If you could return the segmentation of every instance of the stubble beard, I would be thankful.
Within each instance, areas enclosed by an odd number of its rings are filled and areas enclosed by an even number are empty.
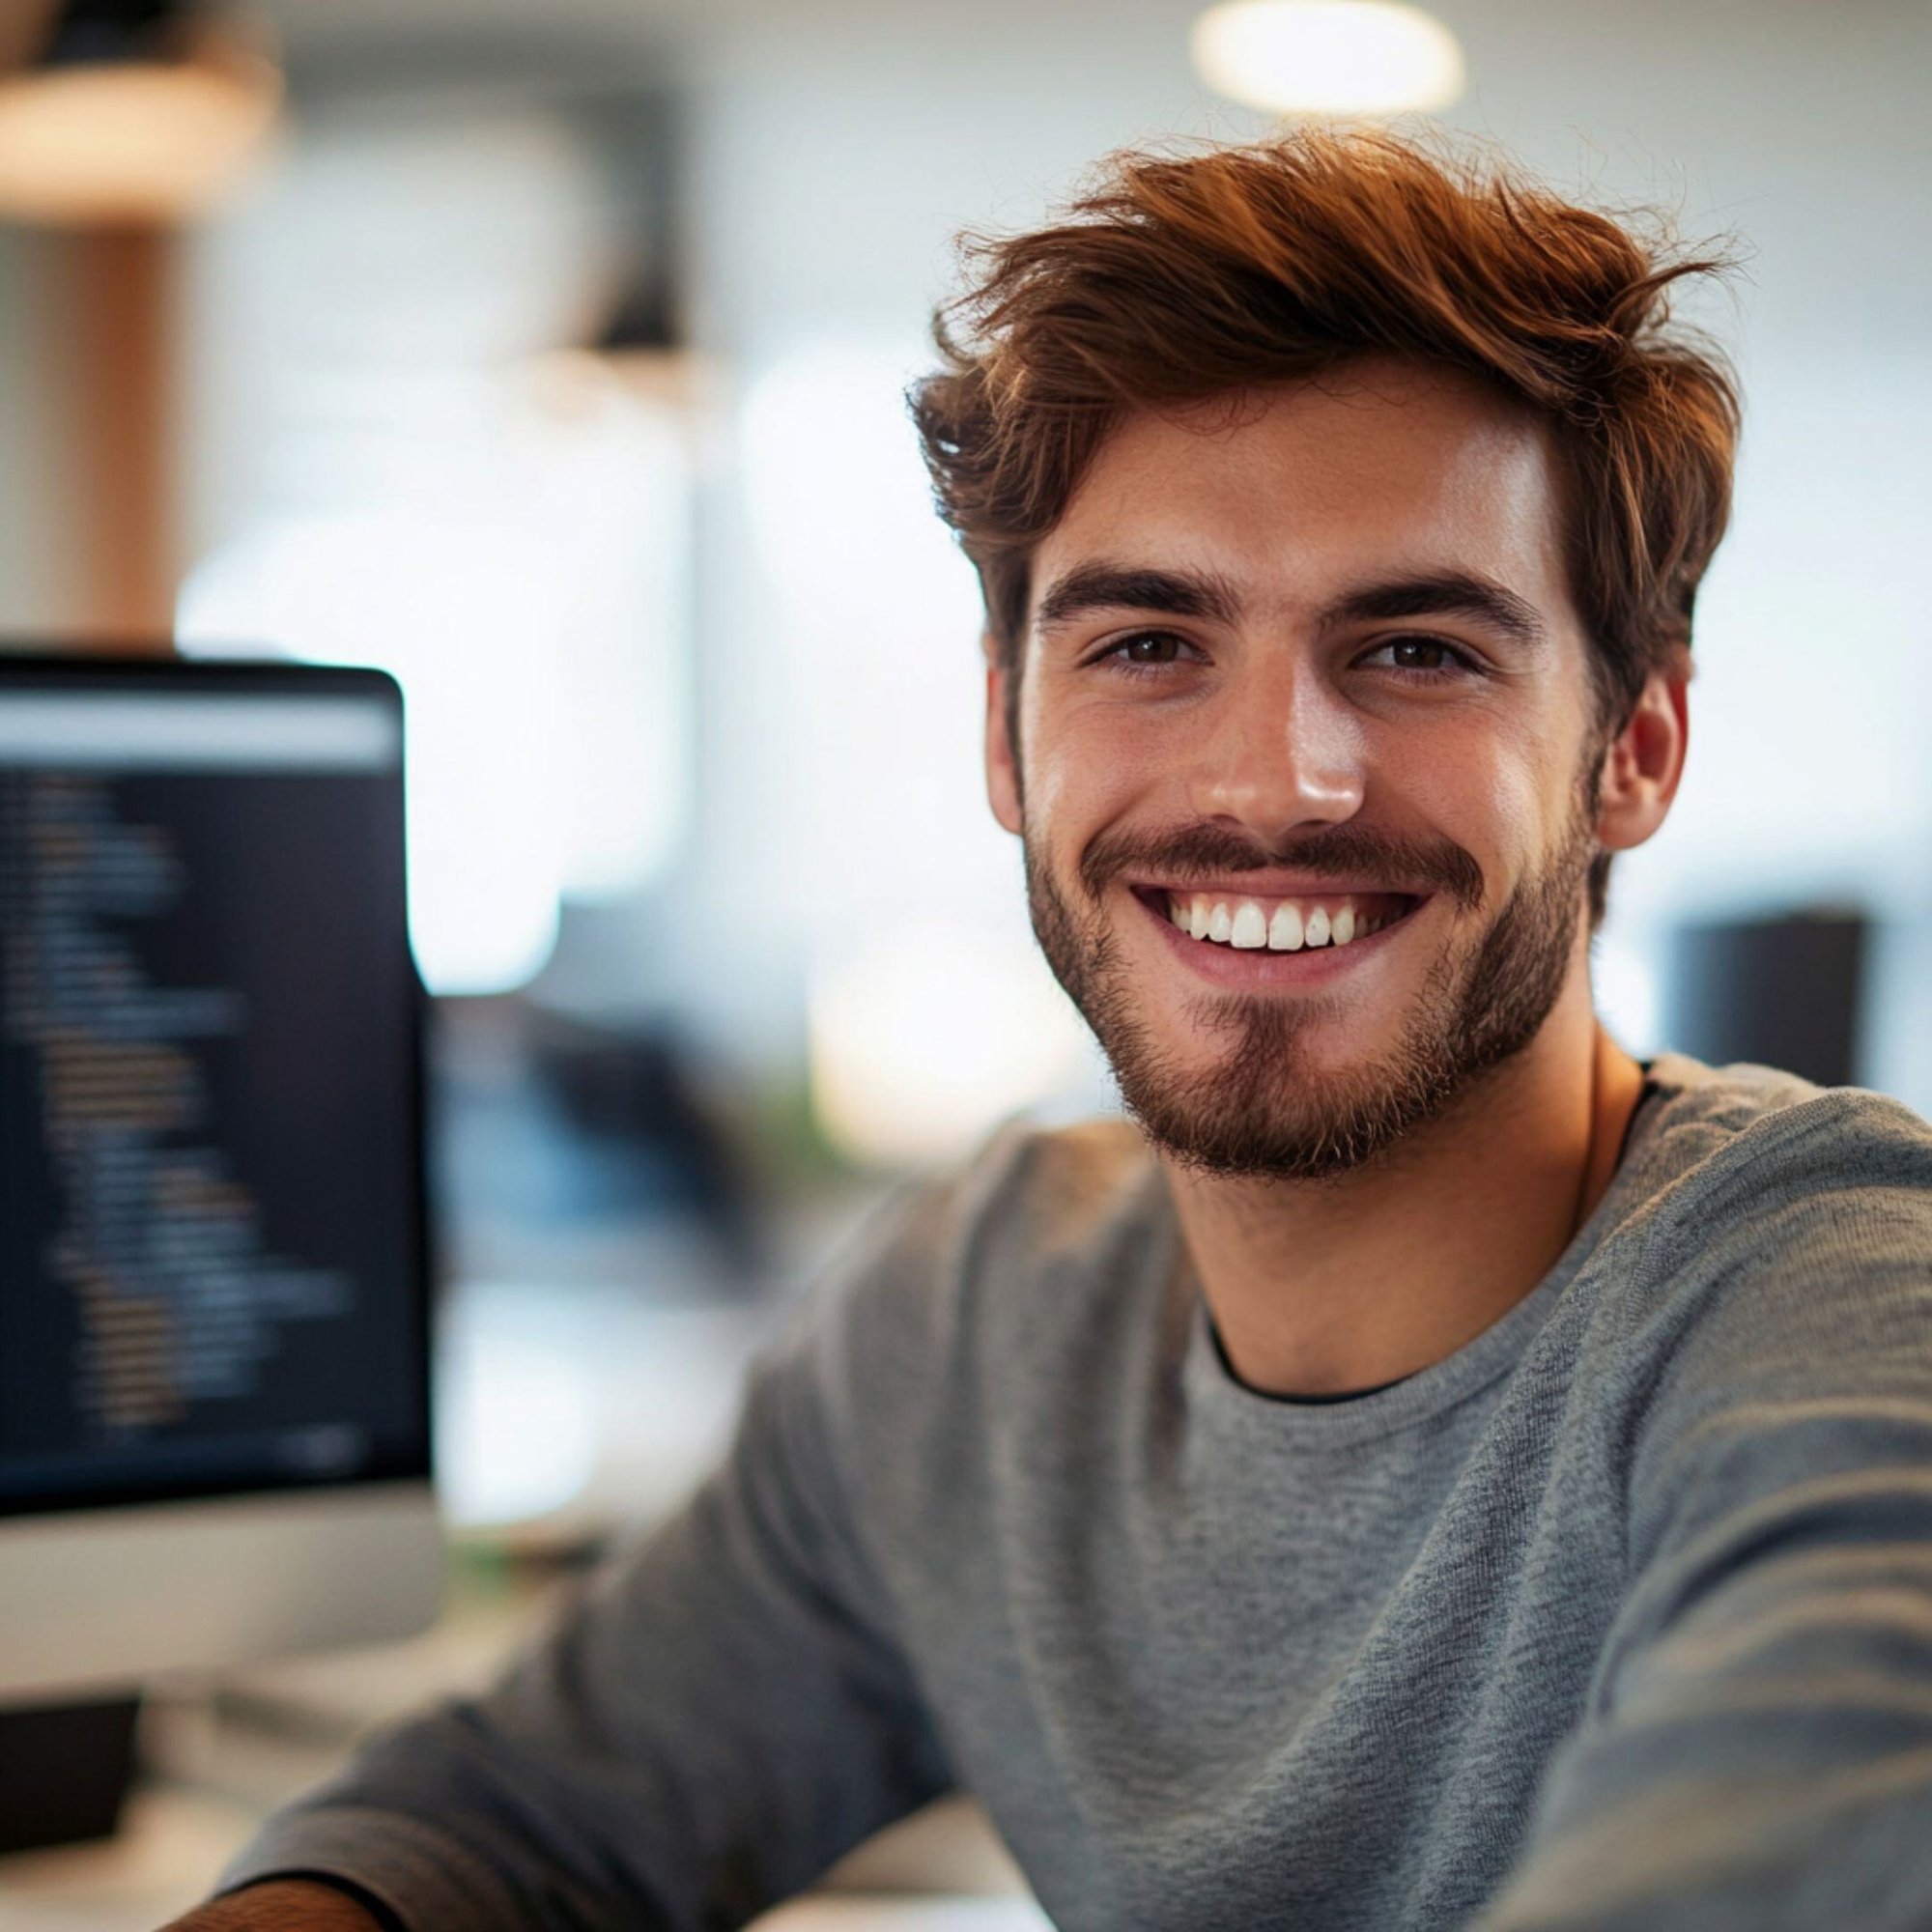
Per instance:
[[[1529,1044],[1552,1010],[1569,973],[1594,844],[1597,761],[1584,764],[1563,838],[1543,867],[1522,880],[1475,941],[1435,957],[1393,1048],[1368,1065],[1334,1070],[1311,1065],[1307,1035],[1321,1020],[1323,996],[1202,995],[1183,1009],[1196,1029],[1229,1036],[1229,1049],[1210,1065],[1184,1065],[1155,1041],[1098,896],[1106,875],[1086,854],[1083,884],[1094,909],[1083,917],[1051,874],[1031,836],[1022,838],[1029,904],[1035,933],[1058,980],[1087,1020],[1110,1065],[1124,1108],[1156,1149],[1186,1169],[1217,1178],[1331,1179],[1383,1156],[1419,1127],[1439,1117]],[[1400,849],[1342,827],[1268,863],[1318,864],[1332,859],[1358,872],[1378,854],[1387,877],[1412,877],[1419,857],[1457,902],[1480,901],[1480,871],[1456,846]],[[1200,847],[1186,856],[1199,867],[1206,854]]]

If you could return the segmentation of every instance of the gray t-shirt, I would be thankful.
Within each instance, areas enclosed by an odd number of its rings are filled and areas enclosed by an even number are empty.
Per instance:
[[[1609,1192],[1537,1290],[1463,1350],[1384,1391],[1331,1405],[1271,1401],[1234,1381],[1218,1354],[1159,1166],[1125,1122],[1001,1131],[956,1178],[904,1188],[851,1244],[753,1381],[734,1452],[690,1508],[604,1573],[494,1692],[426,1716],[368,1747],[342,1777],[269,1824],[227,1882],[296,1869],[341,1874],[386,1902],[413,1932],[735,1924],[800,1888],[865,1834],[951,1787],[978,1794],[1057,1924],[1068,1928],[1627,1928],[1921,1927],[1932,1923],[1932,1127],[1890,1099],[1662,1055]]]

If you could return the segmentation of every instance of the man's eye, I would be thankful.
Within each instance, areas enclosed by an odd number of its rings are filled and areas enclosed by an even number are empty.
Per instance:
[[[1412,681],[1446,681],[1480,673],[1480,668],[1470,656],[1442,639],[1425,636],[1391,639],[1372,649],[1360,662],[1369,663],[1386,653],[1390,668],[1402,672]]]
[[[1188,647],[1184,639],[1172,633],[1143,632],[1120,639],[1099,653],[1094,662],[1129,671],[1154,670],[1177,662],[1179,651]]]

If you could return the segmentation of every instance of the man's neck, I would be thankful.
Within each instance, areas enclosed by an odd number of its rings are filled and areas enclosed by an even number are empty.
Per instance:
[[[1232,1368],[1247,1385],[1269,1394],[1318,1396],[1370,1388],[1408,1376],[1448,1356],[1502,1317],[1541,1282],[1607,1188],[1642,1085],[1642,1070],[1598,1026],[1580,975],[1529,1047],[1445,1116],[1413,1135],[1390,1157],[1333,1182],[1228,1181],[1169,1166],[1169,1179],[1186,1244]]]

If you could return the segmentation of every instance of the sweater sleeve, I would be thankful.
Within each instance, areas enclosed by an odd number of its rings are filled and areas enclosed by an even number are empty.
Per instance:
[[[1921,1122],[1889,1103],[1829,1094],[1737,1143],[1724,1185],[1659,1234],[1656,1274],[1682,1286],[1645,1310],[1633,1350],[1650,1391],[1634,1408],[1629,1458],[1629,1585],[1580,1722],[1546,1779],[1526,1857],[1481,1924],[1485,1932],[1754,1932],[1852,1925],[1870,1932],[1932,1925],[1932,1144]]]
[[[729,1457],[686,1508],[597,1577],[487,1695],[450,1702],[373,1741],[329,1783],[273,1818],[222,1877],[227,1890],[283,1872],[344,1879],[382,1901],[411,1932],[510,1932],[510,1928],[719,1927],[739,1923],[808,1885],[846,1848],[947,1788],[952,1778],[852,1508],[834,1404],[851,1397],[853,1286],[869,1290],[905,1260],[877,1223],[844,1282],[825,1284],[810,1314],[753,1372]]]

